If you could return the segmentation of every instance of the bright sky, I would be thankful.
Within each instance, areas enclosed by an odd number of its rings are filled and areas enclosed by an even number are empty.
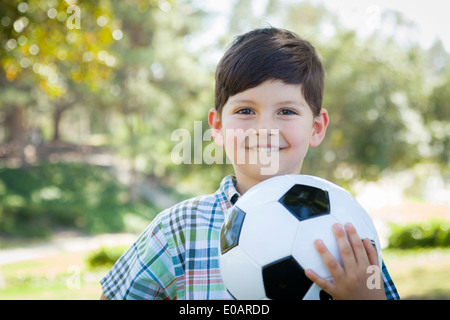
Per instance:
[[[450,1],[442,0],[338,0],[314,0],[313,3],[322,3],[327,7],[337,13],[340,18],[342,23],[348,27],[357,29],[361,28],[363,33],[375,28],[383,28],[383,26],[377,25],[377,15],[385,10],[395,10],[400,12],[408,19],[414,22],[417,26],[416,34],[418,42],[425,48],[429,48],[436,38],[440,38],[445,46],[446,50],[450,52]]]
[[[414,32],[404,35],[403,41],[418,40],[421,45],[425,48],[429,48],[436,38],[441,38],[447,51],[450,52],[450,1],[444,0],[310,0],[312,4],[322,3],[329,9],[337,14],[342,24],[350,28],[355,29],[363,36],[377,30],[388,32],[390,26],[379,19],[385,10],[395,10],[399,11],[408,19],[415,23],[417,27]],[[206,10],[220,13],[228,11],[234,2],[233,0],[214,1],[198,0]],[[266,4],[268,0],[252,0],[253,8],[256,13]],[[220,26],[212,27],[210,31],[216,34]],[[305,0],[282,0],[288,2],[299,2]],[[222,24],[218,18],[217,25]]]

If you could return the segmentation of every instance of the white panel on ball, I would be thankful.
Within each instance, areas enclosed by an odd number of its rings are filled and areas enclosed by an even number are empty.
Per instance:
[[[251,199],[256,197],[259,199],[259,203],[256,205],[263,205],[273,202],[273,199],[278,199],[282,197],[289,189],[289,185],[286,184],[282,185],[278,185],[273,189],[273,184],[270,179],[262,182],[253,187],[245,193],[245,199]],[[254,210],[255,204],[249,201],[240,201],[239,208],[245,212]]]
[[[262,276],[261,267],[253,261],[243,252],[239,246],[237,246],[230,250],[226,253],[227,257],[226,259],[220,258],[220,267],[223,280],[227,284],[226,286],[230,293],[238,300],[260,300],[265,298],[265,291]]]
[[[322,258],[315,248],[314,243],[315,239],[321,239],[332,254],[334,253],[335,258],[342,264],[336,240],[332,228],[332,226],[338,221],[330,215],[326,215],[320,217],[307,220],[301,222],[293,247],[292,255],[300,264],[305,269],[312,269],[320,276],[325,278],[331,276]],[[317,230],[321,230],[322,231],[318,234]]]
[[[381,245],[379,245],[379,239],[374,225],[370,217],[361,205],[347,191],[343,190],[339,193],[334,192],[330,194],[330,202],[333,207],[330,214],[337,219],[339,223],[343,226],[348,222],[352,223],[361,239],[369,238],[375,241],[380,268],[382,264],[381,253]],[[351,207],[351,212],[347,209]]]
[[[272,202],[262,206],[255,206],[250,212],[246,214],[239,241],[239,246],[256,262],[261,266],[268,264],[285,257],[291,255],[291,247],[285,244],[293,243],[297,229],[299,224],[297,219],[293,215],[286,213],[286,209],[282,205],[277,202]]]

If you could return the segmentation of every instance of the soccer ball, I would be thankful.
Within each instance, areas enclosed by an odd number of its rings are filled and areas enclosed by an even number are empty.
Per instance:
[[[231,295],[236,299],[258,300],[263,299],[288,299],[323,300],[332,298],[306,277],[304,270],[312,269],[321,277],[329,280],[333,278],[313,244],[316,239],[322,239],[331,254],[342,264],[338,246],[332,230],[333,224],[337,222],[344,224],[351,221],[362,239],[369,238],[377,251],[381,269],[381,253],[379,240],[372,221],[366,212],[351,194],[344,189],[324,179],[305,175],[284,175],[265,180],[247,191],[236,203],[221,230],[220,243],[220,268],[225,286]]]

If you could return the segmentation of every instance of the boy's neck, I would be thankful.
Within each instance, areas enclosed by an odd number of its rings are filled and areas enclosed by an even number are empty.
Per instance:
[[[236,179],[235,186],[235,188],[241,196],[245,194],[245,192],[258,183],[260,183],[258,181],[254,180],[242,173],[236,170],[235,170],[234,174]]]
[[[261,182],[265,180],[270,177],[266,177],[262,179],[253,178],[241,173],[235,172],[236,179],[236,183],[235,187],[236,189],[239,193],[241,195],[245,194],[249,189]]]
[[[245,194],[249,189],[263,181],[273,177],[268,175],[264,176],[255,176],[257,177],[250,176],[235,168],[234,173],[236,179],[235,188],[241,196]],[[290,173],[293,174],[299,174],[300,170],[297,171]],[[282,173],[285,174],[289,174],[287,173]]]

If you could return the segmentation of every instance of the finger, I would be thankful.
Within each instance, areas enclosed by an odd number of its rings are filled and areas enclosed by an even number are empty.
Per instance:
[[[305,271],[305,275],[313,282],[323,290],[327,292],[328,294],[332,295],[333,292],[335,288],[335,286],[333,282],[325,279],[321,277],[311,269],[306,269]]]
[[[346,223],[345,226],[345,230],[347,234],[348,239],[351,245],[355,259],[356,259],[356,263],[361,264],[367,265],[368,261],[369,263],[368,255],[364,246],[354,226],[350,223]]]
[[[337,223],[333,225],[333,230],[338,246],[341,256],[342,262],[346,271],[356,266],[356,261],[354,253],[351,245],[344,230],[341,225],[341,224]]]
[[[336,279],[340,277],[344,274],[344,271],[340,264],[336,259],[328,250],[322,240],[316,240],[314,243],[316,249],[321,256],[324,262],[332,276]]]
[[[378,255],[377,251],[372,243],[369,238],[367,238],[363,240],[363,244],[367,253],[370,265],[379,265],[378,256]]]

